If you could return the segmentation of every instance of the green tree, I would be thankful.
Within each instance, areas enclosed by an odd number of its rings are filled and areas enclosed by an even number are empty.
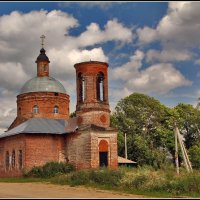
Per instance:
[[[190,148],[189,147],[189,152],[190,160],[192,164],[193,167],[199,169],[200,169],[200,143],[196,145],[195,145]]]
[[[194,145],[195,145],[200,142],[200,134],[199,130],[200,124],[200,111],[196,109],[191,105],[190,104],[186,104],[180,103],[174,108],[178,114],[179,115],[178,120],[177,118],[179,128],[182,135],[184,136],[186,148],[188,149]]]
[[[129,96],[119,101],[111,118],[111,125],[119,129],[120,135],[120,141],[118,141],[119,151],[120,155],[124,157],[124,151],[121,150],[124,148],[123,139],[123,132],[127,134],[128,153],[128,157],[133,160],[138,162],[139,165],[148,164],[156,167],[160,167],[165,161],[166,155],[170,146],[171,146],[174,141],[173,136],[173,125],[169,128],[171,123],[170,121],[173,115],[173,113],[170,108],[168,108],[152,97],[142,94],[138,93],[134,93]]]

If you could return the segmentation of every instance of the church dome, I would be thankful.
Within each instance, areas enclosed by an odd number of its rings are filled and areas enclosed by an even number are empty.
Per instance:
[[[20,92],[20,94],[32,92],[51,92],[62,93],[66,94],[66,91],[64,87],[60,82],[53,78],[51,77],[45,76],[43,77],[35,77],[27,81],[22,88]]]

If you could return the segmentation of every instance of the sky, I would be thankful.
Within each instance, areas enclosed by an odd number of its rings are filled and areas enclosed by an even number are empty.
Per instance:
[[[40,35],[45,35],[44,47],[49,58],[50,62],[50,75],[61,82],[70,96],[70,112],[74,112],[76,104],[76,89],[74,64],[86,61],[98,61],[107,62],[109,65],[108,71],[109,75],[109,98],[111,111],[113,111],[119,100],[135,92],[142,93],[153,97],[157,99],[163,104],[169,107],[173,107],[180,103],[192,104],[196,106],[200,93],[200,11],[200,2],[119,2],[100,1],[88,2],[61,2],[57,1],[45,2],[37,1],[39,2],[0,2],[0,132],[5,131],[16,117],[16,98],[25,82],[36,76],[36,65],[35,61],[41,48],[41,44]]]

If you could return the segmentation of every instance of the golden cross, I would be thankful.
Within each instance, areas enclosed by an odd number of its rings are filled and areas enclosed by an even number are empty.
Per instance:
[[[45,36],[43,35],[39,38],[41,38],[41,43],[43,49],[44,44],[44,40]]]

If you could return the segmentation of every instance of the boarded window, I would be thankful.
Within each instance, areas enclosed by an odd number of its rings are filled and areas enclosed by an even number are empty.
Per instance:
[[[12,168],[16,167],[15,166],[15,150],[13,150],[12,153]]]
[[[5,161],[6,169],[7,171],[9,168],[9,153],[10,152],[6,151]]]
[[[19,169],[22,169],[23,165],[23,159],[22,150],[19,150],[19,155],[18,159]]]

